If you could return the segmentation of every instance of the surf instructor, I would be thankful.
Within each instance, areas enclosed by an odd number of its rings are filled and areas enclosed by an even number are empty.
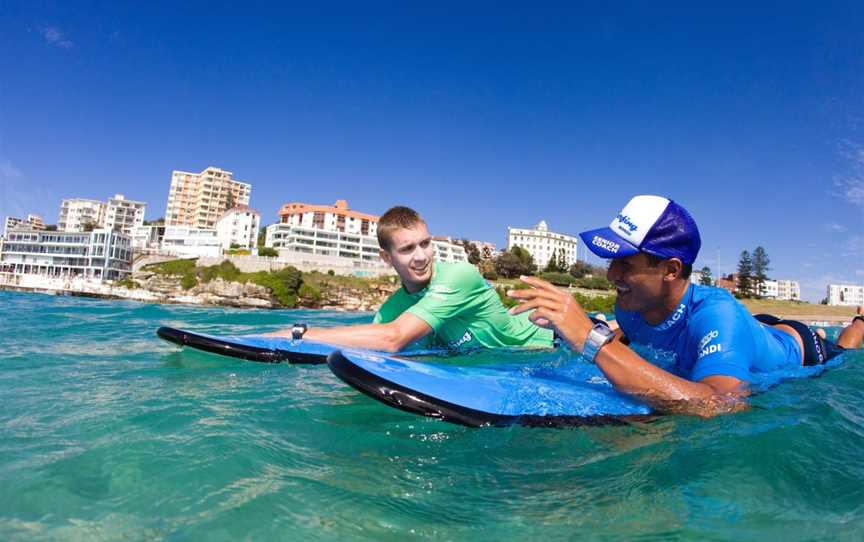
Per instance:
[[[437,261],[434,257],[434,245],[426,224],[417,212],[407,207],[397,206],[384,213],[378,222],[377,231],[381,258],[394,268],[403,285],[383,303],[371,324],[334,327],[307,328],[302,324],[270,334],[333,344],[392,352],[399,351],[411,345],[422,348],[445,347],[452,349],[496,348],[518,346],[553,347],[553,331],[532,325],[527,315],[516,316],[508,313],[497,293],[483,278],[474,266],[466,262],[453,263]]]
[[[514,314],[530,312],[530,319],[539,326],[555,330],[572,348],[597,365],[616,389],[641,399],[659,411],[711,416],[744,408],[742,397],[748,394],[747,385],[753,373],[824,363],[848,348],[859,348],[864,337],[864,317],[859,313],[834,344],[823,339],[803,323],[762,315],[754,317],[724,289],[690,284],[689,278],[702,242],[693,217],[680,205],[665,197],[643,195],[634,197],[607,227],[579,234],[594,254],[610,260],[607,277],[618,290],[615,309],[619,332],[591,321],[575,298],[539,278],[523,277],[532,288],[507,292],[521,304],[510,311]],[[628,346],[632,342],[672,354],[674,365],[669,371],[647,361]]]

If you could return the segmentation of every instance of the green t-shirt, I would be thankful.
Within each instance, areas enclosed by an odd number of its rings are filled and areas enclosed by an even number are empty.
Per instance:
[[[508,313],[495,290],[486,282],[473,265],[466,263],[452,263],[435,261],[432,280],[425,289],[413,294],[407,292],[404,286],[392,294],[380,308],[374,319],[374,323],[386,323],[396,320],[403,312],[408,311],[427,323],[434,331],[415,344],[422,348],[445,346],[452,349],[493,348],[520,346],[551,347],[553,343],[553,332],[536,326],[528,320],[528,312],[513,316]]]

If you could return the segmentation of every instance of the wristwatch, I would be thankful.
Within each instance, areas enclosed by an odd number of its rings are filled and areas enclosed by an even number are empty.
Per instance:
[[[292,340],[301,340],[306,331],[307,331],[308,327],[305,323],[295,323],[292,328]]]
[[[582,354],[587,360],[593,363],[599,350],[614,339],[615,333],[605,323],[597,323],[590,330],[583,347]]]

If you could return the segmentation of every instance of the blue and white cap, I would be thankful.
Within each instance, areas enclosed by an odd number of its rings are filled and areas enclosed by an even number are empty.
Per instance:
[[[701,246],[701,238],[695,222],[690,214],[682,207],[673,201],[664,197],[649,195],[640,195],[632,198],[610,224],[609,227],[592,230],[580,233],[582,240],[593,253],[602,258],[620,258],[643,252],[663,258],[677,258],[686,264],[693,264]]]

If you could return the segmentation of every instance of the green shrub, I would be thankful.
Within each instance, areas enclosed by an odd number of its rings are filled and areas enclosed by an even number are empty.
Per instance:
[[[284,281],[276,274],[261,271],[259,272],[248,274],[249,281],[268,289],[279,304],[287,308],[292,308],[296,306],[297,300],[296,290],[289,290],[286,286]]]
[[[483,273],[483,277],[488,280],[498,280],[498,274],[493,270],[491,270]]]
[[[599,290],[610,290],[614,289],[613,285],[604,277],[600,276],[593,276],[591,277],[586,277],[578,279],[575,279],[573,283],[577,286],[588,289]]]
[[[262,257],[278,257],[279,255],[277,250],[271,247],[258,247],[258,255]]]
[[[224,260],[219,264],[199,269],[198,274],[202,282],[206,283],[216,278],[220,278],[228,282],[246,282],[244,275],[233,263],[228,260]]]
[[[197,276],[191,271],[184,274],[181,279],[181,286],[184,290],[188,290],[194,287],[198,284]]]
[[[286,288],[288,290],[296,294],[300,289],[303,283],[303,273],[291,265],[273,274],[282,281]]]
[[[145,270],[151,271],[159,274],[172,275],[184,275],[190,272],[194,272],[196,265],[196,259],[178,259],[145,266]]]
[[[129,289],[135,289],[139,287],[138,283],[130,278],[126,278],[115,282],[115,286],[121,287]]]
[[[573,296],[586,311],[597,311],[605,313],[614,313],[614,309],[616,296],[612,295],[606,296],[588,296],[578,293],[574,293]]]
[[[304,304],[313,305],[317,305],[322,300],[322,292],[317,288],[309,284],[303,284],[298,291],[299,298],[303,300]]]
[[[546,272],[539,275],[539,277],[555,285],[560,286],[569,286],[578,280],[568,273],[552,272]]]

